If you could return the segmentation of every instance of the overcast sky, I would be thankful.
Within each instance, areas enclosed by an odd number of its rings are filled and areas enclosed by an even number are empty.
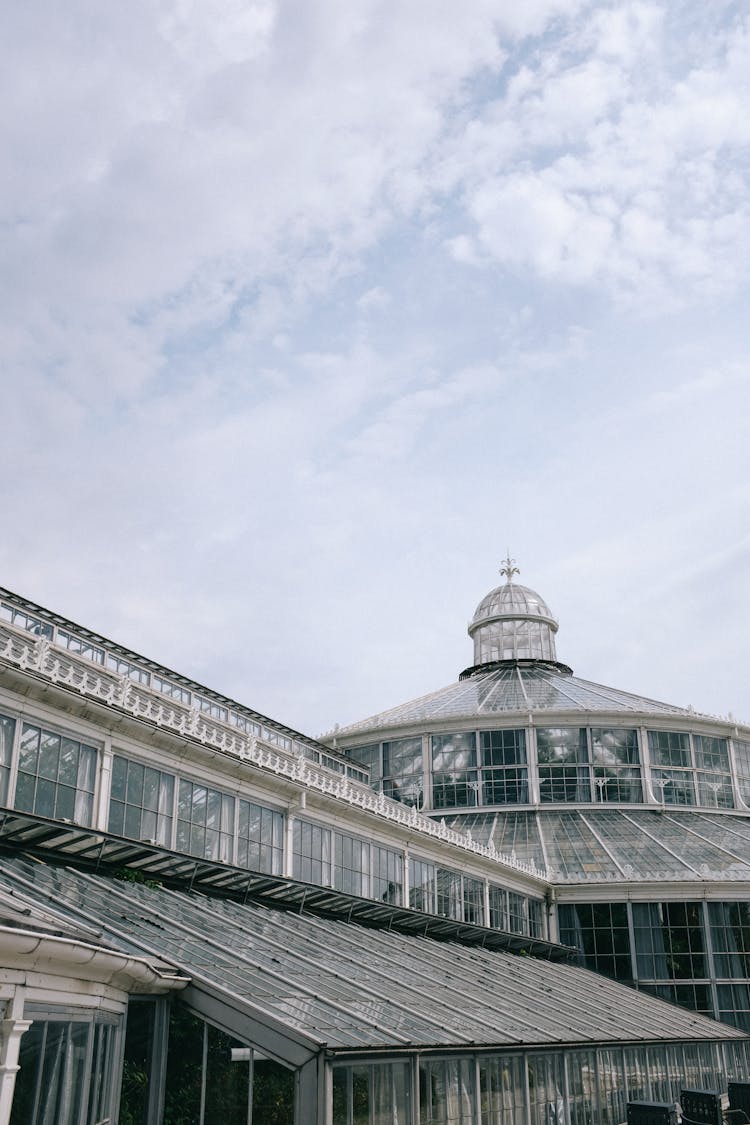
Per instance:
[[[448,684],[473,658],[465,626],[510,548],[525,583],[542,593],[559,619],[558,656],[583,677],[699,709],[749,719],[748,604],[750,549],[750,188],[750,6],[721,0],[591,3],[580,0],[126,0],[28,0],[5,6],[0,40],[2,233],[0,319],[2,378],[0,583],[312,735]]]

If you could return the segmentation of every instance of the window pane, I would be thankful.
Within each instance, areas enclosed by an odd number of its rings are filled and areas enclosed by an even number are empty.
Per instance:
[[[172,811],[174,788],[174,776],[116,755],[113,760],[112,781],[112,797],[110,801],[109,819],[110,831],[168,846],[172,845]],[[181,798],[185,821],[190,822],[190,799],[192,792],[191,784],[182,782],[181,787]],[[190,834],[183,830],[180,841],[184,847]]]
[[[537,732],[538,763],[553,766],[568,765],[572,763],[586,763],[588,759],[587,752],[586,733],[585,729],[571,728],[539,728]]]
[[[15,721],[9,717],[0,715],[0,804],[6,804],[8,797],[8,788],[12,751],[15,732]]]
[[[572,801],[591,801],[591,786],[586,735],[586,730],[577,728],[540,728],[537,732],[537,743],[539,766],[540,798],[543,802]]]
[[[430,863],[410,858],[409,865],[409,904],[410,908],[430,913],[436,913],[435,867]]]
[[[685,733],[656,731],[648,731],[648,738],[649,748],[652,764],[664,766],[688,767],[692,765],[690,754],[689,735]]]
[[[280,874],[282,869],[283,851],[283,817],[281,813],[240,799],[238,818],[238,863],[251,869],[271,874]]]
[[[526,738],[524,730],[480,731],[480,750],[482,767],[482,803],[490,804],[527,803],[528,799],[528,771],[526,765]]]
[[[40,747],[39,764],[39,776],[53,781],[57,780],[59,767],[60,753],[60,736],[50,732],[42,731]]]

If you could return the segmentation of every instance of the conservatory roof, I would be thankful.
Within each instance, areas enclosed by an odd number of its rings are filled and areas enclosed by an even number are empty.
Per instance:
[[[0,867],[0,888],[21,904],[35,904],[71,923],[93,925],[109,944],[129,953],[167,959],[193,980],[185,998],[226,1029],[298,1065],[323,1048],[339,1053],[427,1049],[453,1049],[747,1038],[738,1031],[630,989],[575,966],[360,926],[355,923],[145,884],[134,884],[18,856],[5,856]]]
[[[526,863],[533,861],[546,878],[554,883],[651,882],[687,881],[691,882],[732,881],[750,882],[750,818],[742,815],[677,809],[668,806],[654,810],[593,807],[586,808],[480,812],[443,817],[451,828],[469,832],[478,843],[490,844]]]
[[[477,671],[453,684],[340,729],[336,736],[347,737],[390,728],[446,720],[483,718],[508,713],[577,712],[637,715],[642,714],[696,718],[693,711],[581,679],[553,662],[533,661],[505,661],[485,671]]]

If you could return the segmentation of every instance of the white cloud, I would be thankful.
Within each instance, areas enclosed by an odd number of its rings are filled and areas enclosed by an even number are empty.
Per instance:
[[[577,616],[590,596],[603,613],[617,589],[623,629],[649,599],[630,590],[631,568],[648,591],[649,558],[667,574],[697,542],[739,583],[733,544],[748,513],[746,454],[737,419],[747,415],[748,19],[733,4],[537,1],[522,4],[324,0],[321,4],[174,0],[125,7],[33,0],[7,14],[0,113],[4,250],[0,278],[5,534],[1,581],[307,728],[320,728],[432,687],[470,659],[463,628],[509,541],[529,581]],[[642,690],[662,670],[645,641],[590,640],[604,664],[629,651],[643,668]]]
[[[469,250],[470,225],[450,244],[473,262],[482,251],[499,264],[577,283],[605,284],[617,297],[643,298],[643,306],[727,292],[745,277],[750,226],[750,194],[733,158],[744,161],[750,128],[747,29],[740,20],[723,26],[720,51],[715,43],[705,63],[671,57],[668,38],[673,32],[661,7],[636,3],[598,11],[587,27],[525,62],[509,79],[506,96],[489,104],[468,123],[451,159],[442,166],[452,185],[463,188],[477,246]]]

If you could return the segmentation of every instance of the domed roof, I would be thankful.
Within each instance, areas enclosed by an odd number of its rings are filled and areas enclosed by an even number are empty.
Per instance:
[[[558,631],[557,622],[546,603],[539,594],[527,587],[513,583],[513,576],[519,573],[514,560],[508,556],[499,572],[507,578],[505,584],[494,588],[482,599],[467,629],[474,642],[474,667],[506,660],[535,660],[556,661],[554,634]]]
[[[359,735],[371,731],[457,720],[465,721],[492,720],[534,714],[544,726],[545,713],[555,715],[557,721],[574,724],[581,722],[579,715],[606,715],[609,723],[613,714],[622,716],[623,725],[634,725],[635,716],[648,716],[695,721],[696,713],[687,709],[579,678],[563,666],[540,662],[518,665],[511,661],[485,669],[473,670],[458,682],[337,730],[338,737]]]
[[[490,591],[479,603],[471,622],[470,631],[491,618],[506,617],[532,617],[539,618],[556,627],[557,622],[543,598],[533,590],[525,586],[508,582]]]

